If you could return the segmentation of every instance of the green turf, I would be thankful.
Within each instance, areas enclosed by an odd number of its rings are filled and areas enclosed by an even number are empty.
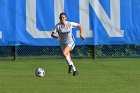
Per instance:
[[[22,60],[12,61],[4,60],[0,60],[0,93],[139,93],[140,91],[140,59],[99,59],[95,60],[89,59],[80,59],[78,60],[74,60],[75,65],[77,68],[79,72],[78,76],[75,77],[71,75],[67,74],[67,65],[65,61],[66,60]],[[41,67],[45,69],[46,73],[46,75],[42,78],[37,78],[34,73],[37,67]]]

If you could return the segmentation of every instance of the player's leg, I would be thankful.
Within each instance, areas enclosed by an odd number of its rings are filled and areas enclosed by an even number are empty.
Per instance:
[[[71,48],[66,46],[61,46],[61,48],[63,55],[67,61],[70,66],[71,64],[71,60],[69,51],[71,51]]]
[[[70,51],[72,51],[75,45],[74,43],[72,43],[68,44],[65,48],[64,47],[63,54],[67,61],[69,65],[69,68],[68,73],[71,73],[73,69],[74,73],[73,71],[73,76],[77,75],[78,73],[76,70],[76,69],[73,63],[70,55]]]
[[[71,60],[70,53],[71,49],[72,50],[70,46],[66,46],[63,51],[63,55],[67,61],[69,66],[68,72],[69,74],[72,73],[73,68],[73,64]]]

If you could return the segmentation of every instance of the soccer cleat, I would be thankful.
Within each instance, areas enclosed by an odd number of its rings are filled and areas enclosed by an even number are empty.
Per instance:
[[[72,67],[72,65],[69,65],[68,73],[71,74],[73,70]]]
[[[77,70],[73,72],[73,76],[74,76],[78,75],[78,71]]]

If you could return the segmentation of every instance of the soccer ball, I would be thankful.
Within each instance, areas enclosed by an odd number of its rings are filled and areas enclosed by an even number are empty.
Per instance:
[[[37,68],[35,72],[35,74],[37,77],[41,77],[45,76],[45,70],[42,68]]]

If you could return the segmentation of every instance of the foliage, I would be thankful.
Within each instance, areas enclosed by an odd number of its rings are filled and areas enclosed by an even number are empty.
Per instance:
[[[109,57],[123,57],[121,58],[125,57],[123,58],[128,57],[140,57],[140,45],[99,45],[101,46],[96,46],[96,56],[100,58]]]
[[[93,46],[85,45],[83,46],[75,46],[74,50],[71,52],[72,58],[93,58],[94,54],[96,58],[127,58],[136,58],[140,57],[140,45],[99,45]],[[0,57],[3,58],[7,58],[16,56],[17,57],[31,57],[36,58],[34,57],[40,58],[44,57],[44,59],[62,58],[63,57],[59,46],[15,46],[17,47],[11,46],[6,47],[2,46],[4,47],[0,47]]]

